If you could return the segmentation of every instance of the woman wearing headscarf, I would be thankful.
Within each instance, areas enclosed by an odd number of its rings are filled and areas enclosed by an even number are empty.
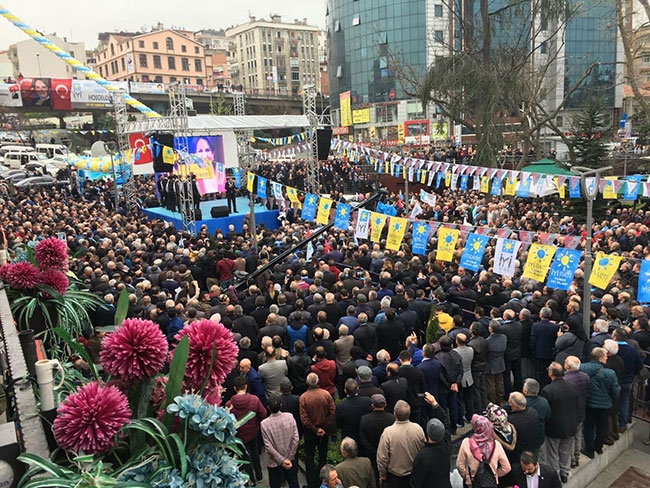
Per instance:
[[[499,478],[510,472],[511,467],[501,444],[495,441],[493,428],[491,423],[486,417],[479,415],[473,415],[472,420],[473,434],[462,441],[458,455],[456,466],[464,481],[464,487],[482,488],[478,486],[474,486],[473,482],[479,468],[480,464],[484,461],[488,463],[497,482]]]

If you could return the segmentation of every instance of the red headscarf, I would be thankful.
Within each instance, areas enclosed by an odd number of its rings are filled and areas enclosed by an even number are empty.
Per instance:
[[[491,457],[494,446],[494,436],[493,427],[491,423],[486,417],[474,414],[472,418],[473,435],[469,438],[470,448],[473,455],[477,460],[481,461],[489,459]]]

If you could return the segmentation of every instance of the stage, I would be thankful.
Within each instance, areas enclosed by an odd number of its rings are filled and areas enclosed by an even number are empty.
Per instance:
[[[221,199],[201,202],[200,206],[203,218],[202,220],[196,220],[196,228],[197,232],[205,223],[210,234],[214,235],[216,230],[220,229],[224,235],[228,230],[230,224],[234,225],[236,231],[241,231],[245,216],[250,210],[249,203],[249,199],[245,197],[237,197],[237,208],[238,212],[227,217],[212,218],[210,212],[213,206],[227,206],[227,199]],[[156,207],[152,208],[146,208],[142,210],[150,219],[162,219],[171,223],[179,230],[183,228],[182,219],[180,212],[172,212],[162,207]],[[267,229],[277,229],[279,226],[278,215],[280,210],[268,210],[264,205],[257,203],[254,210],[256,225],[263,223]]]

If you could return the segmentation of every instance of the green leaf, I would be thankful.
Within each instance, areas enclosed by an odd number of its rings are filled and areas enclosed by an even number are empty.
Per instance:
[[[66,478],[65,472],[61,467],[56,464],[49,461],[39,456],[28,453],[21,453],[17,459],[22,462],[35,466],[46,472],[58,477],[62,479]]]
[[[21,488],[73,488],[77,486],[78,482],[77,480],[68,480],[56,478],[37,478],[19,486]]]
[[[126,318],[128,311],[129,302],[128,301],[128,293],[125,287],[121,292],[118,301],[114,318],[114,325],[118,328]]]
[[[168,377],[168,382],[165,391],[165,402],[163,406],[164,410],[163,418],[163,422],[167,429],[171,430],[173,420],[174,416],[166,411],[169,404],[173,403],[175,397],[179,395],[184,377],[185,369],[189,353],[189,339],[185,335],[178,344],[175,349],[170,367],[170,371]]]
[[[181,477],[183,480],[186,477],[188,468],[187,457],[186,453],[185,446],[180,438],[178,434],[172,433],[169,437],[175,444],[179,454],[180,465]]]
[[[60,327],[55,327],[53,330],[54,334],[61,338],[65,343],[67,345],[81,357],[82,357],[89,367],[94,379],[99,379],[99,375],[95,365],[92,361],[87,351],[78,341],[74,340],[68,332],[64,329]]]
[[[255,417],[255,412],[251,411],[249,411],[249,412],[239,419],[238,418],[235,422],[235,428],[238,429],[243,425],[245,424],[253,418]]]

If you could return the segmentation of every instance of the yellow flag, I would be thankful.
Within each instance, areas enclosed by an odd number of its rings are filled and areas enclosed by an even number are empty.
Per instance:
[[[426,180],[427,172],[427,170],[423,169],[421,171],[420,178],[420,182],[421,184],[425,184]]]
[[[319,203],[316,219],[317,223],[325,225],[329,223],[329,219],[333,201],[327,198],[321,197]]]
[[[529,251],[527,260],[524,267],[523,276],[530,278],[540,283],[544,282],[553,257],[557,248],[551,245],[545,245],[537,243],[532,243]]]
[[[591,274],[589,278],[589,284],[601,289],[606,289],[618,269],[622,256],[613,255],[609,255],[602,253],[596,253]]]
[[[407,219],[403,218],[395,217],[390,217],[390,223],[387,237],[386,246],[387,249],[398,251],[402,242],[406,229],[407,223]]]
[[[374,212],[371,212],[371,231],[370,240],[374,242],[379,242],[381,239],[381,234],[383,229],[386,222],[386,215]]]
[[[389,173],[389,171],[390,161],[386,160],[385,162],[384,160],[384,173]]]
[[[516,192],[516,178],[511,179],[509,176],[506,180],[505,186],[504,195],[509,196],[514,196]]]
[[[255,174],[251,172],[247,172],[247,188],[248,192],[252,193],[254,190],[254,186]]]
[[[445,182],[445,186],[449,188],[451,184],[452,175],[450,172],[446,172],[444,178]]]
[[[616,190],[614,186],[614,181],[611,180],[617,180],[617,177],[605,177],[603,188],[603,199],[616,199],[617,197]]]
[[[299,203],[299,201],[296,188],[290,187],[285,187],[287,191],[287,195],[290,202],[295,203]]]
[[[481,176],[480,185],[480,192],[483,193],[489,193],[489,179],[488,177],[484,175],[485,176]]]
[[[453,256],[460,230],[442,227],[438,231],[438,239],[436,259],[449,262],[453,261]]]
[[[175,160],[173,148],[169,146],[163,146],[162,155],[163,163],[168,164],[174,164]]]
[[[559,181],[557,177],[554,177],[554,182],[558,190],[559,195],[560,199],[564,199],[566,194],[566,185],[564,181],[562,185],[559,184]]]

